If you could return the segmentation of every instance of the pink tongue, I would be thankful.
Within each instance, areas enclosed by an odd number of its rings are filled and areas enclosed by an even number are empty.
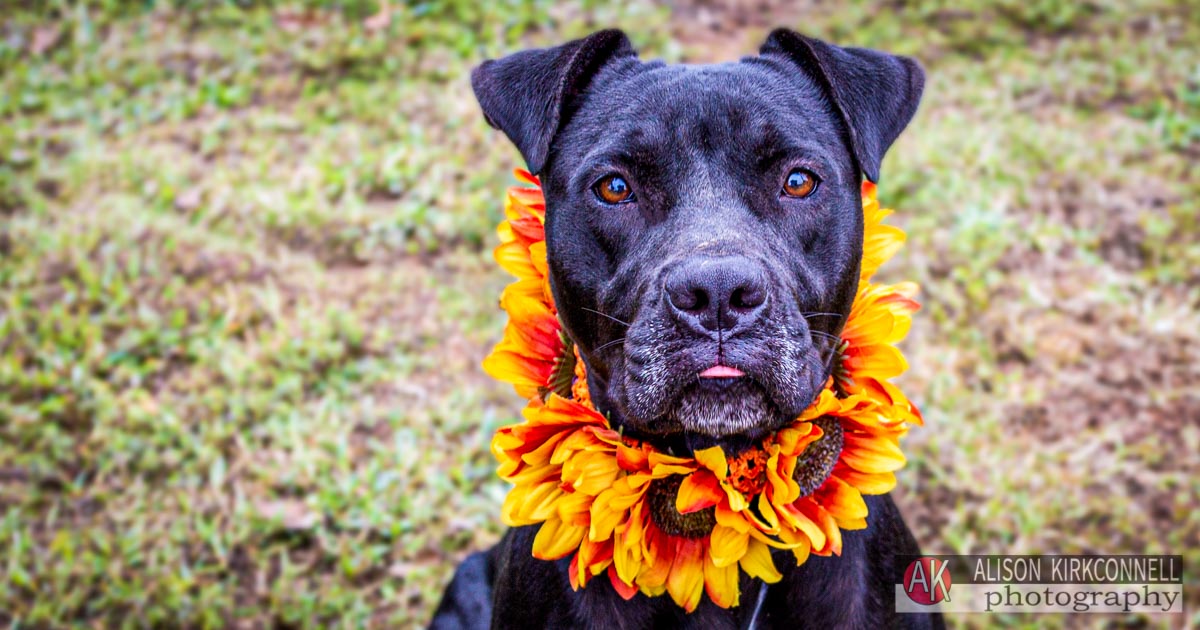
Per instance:
[[[699,378],[724,378],[741,377],[745,374],[739,369],[732,367],[718,364],[705,370],[699,374]]]

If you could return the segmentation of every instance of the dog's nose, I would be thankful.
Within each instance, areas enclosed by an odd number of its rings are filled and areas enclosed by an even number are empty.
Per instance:
[[[754,323],[763,312],[767,294],[763,271],[749,259],[740,257],[693,259],[685,261],[668,274],[665,285],[667,301],[676,318],[699,333],[733,330]]]

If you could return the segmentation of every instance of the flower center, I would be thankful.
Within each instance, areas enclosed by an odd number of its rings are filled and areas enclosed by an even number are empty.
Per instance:
[[[709,535],[716,523],[715,508],[711,507],[687,514],[681,514],[676,508],[676,497],[684,476],[673,475],[651,482],[647,494],[651,517],[662,531],[669,535],[691,538],[701,538]]]
[[[830,475],[842,450],[844,442],[844,434],[840,421],[835,417],[823,416],[812,421],[813,424],[821,428],[823,432],[822,437],[808,446],[798,458],[793,477],[800,487],[800,496],[807,496],[819,488]]]
[[[727,480],[729,484],[747,496],[755,496],[762,492],[766,484],[767,454],[762,448],[753,448],[745,451],[737,456],[728,460],[728,473]]]

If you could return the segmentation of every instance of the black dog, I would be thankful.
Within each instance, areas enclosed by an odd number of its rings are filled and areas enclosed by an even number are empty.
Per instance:
[[[793,421],[813,401],[829,374],[830,340],[840,332],[856,293],[862,247],[861,177],[877,180],[882,156],[916,112],[925,76],[915,61],[870,50],[840,48],[781,29],[771,34],[757,57],[721,65],[691,66],[640,62],[623,32],[609,30],[551,49],[523,51],[478,67],[471,80],[487,120],[514,141],[532,172],[540,174],[547,203],[546,233],[552,288],[563,324],[585,360],[592,401],[626,433],[681,453],[718,444],[733,453]],[[473,555],[460,567],[435,615],[432,627],[851,627],[941,627],[940,617],[894,613],[893,556],[920,552],[890,497],[868,497],[868,529],[846,532],[841,557],[812,557],[799,568],[787,552],[775,558],[784,580],[770,586],[742,575],[742,606],[724,610],[706,599],[689,615],[665,597],[623,599],[600,578],[579,591],[570,589],[565,560],[547,563],[530,555],[536,526],[513,529],[490,551]]]

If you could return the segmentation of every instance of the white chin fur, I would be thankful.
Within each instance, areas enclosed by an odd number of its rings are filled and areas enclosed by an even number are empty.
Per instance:
[[[723,437],[741,434],[770,423],[770,416],[772,408],[761,391],[756,388],[749,392],[739,392],[735,395],[731,392],[696,390],[690,391],[683,395],[671,412],[675,419],[686,431],[715,437]]]

